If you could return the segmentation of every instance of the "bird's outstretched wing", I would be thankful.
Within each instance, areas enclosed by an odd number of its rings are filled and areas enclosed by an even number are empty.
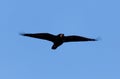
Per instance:
[[[42,39],[54,42],[55,39],[55,35],[54,35],[47,33],[36,33],[34,34],[22,34],[20,35],[31,37],[35,38]]]
[[[71,42],[84,41],[96,41],[96,39],[86,38],[87,37],[78,36],[72,35],[74,36],[65,36],[64,38],[64,42]]]

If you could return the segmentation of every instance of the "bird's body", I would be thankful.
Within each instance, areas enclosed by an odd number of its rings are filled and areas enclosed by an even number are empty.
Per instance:
[[[60,35],[57,35],[53,43],[54,43],[52,47],[52,49],[56,49],[56,48],[64,43],[64,39],[63,41],[64,35],[62,34],[58,34]]]
[[[37,33],[33,34],[21,34],[21,35],[30,37],[34,37],[35,38],[47,40],[53,42],[53,46],[50,48],[55,49],[61,45],[65,42],[74,42],[87,41],[96,41],[96,39],[93,39],[80,36],[73,35],[71,36],[64,36],[64,34],[53,35],[48,33]]]

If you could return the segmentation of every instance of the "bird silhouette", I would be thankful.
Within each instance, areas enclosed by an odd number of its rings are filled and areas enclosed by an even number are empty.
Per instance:
[[[65,42],[77,42],[90,41],[97,41],[97,39],[94,39],[81,36],[74,35],[68,36],[64,36],[64,34],[60,33],[62,34],[55,35],[48,33],[33,33],[35,34],[29,33],[24,33],[20,35],[25,36],[41,39],[46,40],[53,42],[53,47],[52,45],[51,49],[55,49],[61,45]]]

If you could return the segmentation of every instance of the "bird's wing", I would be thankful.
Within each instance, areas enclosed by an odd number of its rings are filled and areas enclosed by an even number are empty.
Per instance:
[[[35,38],[42,39],[54,42],[56,36],[48,33],[36,33],[34,34],[22,34],[20,35],[31,37]]]
[[[72,35],[74,36],[65,36],[64,38],[64,42],[71,42],[84,41],[96,41],[96,39],[87,38],[82,36],[78,36]]]

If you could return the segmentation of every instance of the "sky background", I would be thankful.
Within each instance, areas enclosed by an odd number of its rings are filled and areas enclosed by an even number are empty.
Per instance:
[[[0,37],[0,79],[120,79],[120,22],[120,0],[0,0]],[[79,35],[94,38],[100,37],[102,39],[96,42],[72,43],[66,43],[61,46],[56,50],[51,50],[52,43],[48,41],[37,39],[25,37],[21,36],[20,33],[41,33],[46,32],[51,33],[56,35],[60,33],[64,33],[66,35]]]

